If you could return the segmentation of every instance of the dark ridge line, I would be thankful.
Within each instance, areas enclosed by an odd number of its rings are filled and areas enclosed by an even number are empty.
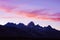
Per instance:
[[[26,38],[24,37],[29,38],[60,38],[60,31],[53,28],[49,25],[45,27],[40,26],[39,24],[35,25],[34,22],[31,21],[28,25],[26,25],[22,23],[17,24],[8,22],[8,23],[4,25],[0,25],[0,37],[19,37]]]

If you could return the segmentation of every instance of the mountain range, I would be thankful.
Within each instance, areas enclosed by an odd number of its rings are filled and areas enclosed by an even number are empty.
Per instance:
[[[31,21],[28,25],[25,25],[22,23],[17,24],[8,22],[8,23],[4,25],[0,25],[0,37],[16,37],[29,38],[60,38],[60,31],[53,28],[49,25],[45,27],[40,26],[39,24],[35,25],[34,22]]]

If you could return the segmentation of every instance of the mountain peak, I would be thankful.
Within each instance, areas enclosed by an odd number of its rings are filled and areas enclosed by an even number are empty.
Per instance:
[[[7,22],[9,23],[5,24],[5,26],[11,26],[9,27],[16,26],[16,24],[14,23]]]
[[[35,26],[34,22],[31,21],[28,25],[29,26]]]
[[[48,25],[47,28],[52,28],[51,25]]]

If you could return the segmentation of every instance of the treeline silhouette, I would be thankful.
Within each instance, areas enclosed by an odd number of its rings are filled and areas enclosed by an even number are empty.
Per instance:
[[[43,27],[38,24],[36,25],[35,26],[34,22],[31,21],[28,25],[25,25],[22,23],[17,24],[13,23],[9,23],[8,21],[8,23],[4,25],[0,25],[0,37],[16,37],[29,38],[60,38],[60,31],[57,30],[53,28],[49,25],[47,27]]]

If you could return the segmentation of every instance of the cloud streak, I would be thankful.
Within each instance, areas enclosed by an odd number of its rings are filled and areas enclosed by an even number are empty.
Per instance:
[[[44,9],[40,9],[42,10],[35,10],[30,12],[26,11],[20,11],[22,10],[18,11],[20,10],[14,12],[17,12],[12,14],[15,14],[19,16],[22,15],[30,18],[34,18],[46,20],[59,21],[60,21],[60,13],[56,13],[50,14]],[[10,7],[2,6],[4,7],[0,7],[0,9],[3,9],[7,11],[5,12],[10,12],[14,10],[11,10],[15,8],[14,7]]]
[[[12,14],[16,14],[17,16],[21,16],[22,15],[22,16],[25,16],[29,18],[36,18],[36,19],[39,19],[39,20],[42,19],[42,20],[52,20],[52,21],[60,21],[60,12],[57,13],[52,13],[53,14],[49,13],[49,9],[38,9],[38,10],[37,9],[36,10],[29,11],[29,10],[28,11],[25,11],[25,10],[21,10],[21,8],[22,8],[27,5],[27,4],[24,3],[23,4],[18,4],[18,2],[19,0],[18,1],[17,0],[0,0],[0,10],[4,10],[6,13],[7,14],[7,11],[9,13],[11,12]],[[15,12],[15,13],[12,13],[12,12]],[[16,2],[16,5],[15,2]],[[9,18],[8,16],[7,16]],[[17,2],[16,1],[17,1]],[[2,14],[3,15],[3,14]]]
[[[60,13],[56,13],[50,14],[46,12],[38,10],[39,11],[33,11],[27,14],[27,16],[31,18],[31,17],[34,18],[46,20],[58,21],[60,21]]]

